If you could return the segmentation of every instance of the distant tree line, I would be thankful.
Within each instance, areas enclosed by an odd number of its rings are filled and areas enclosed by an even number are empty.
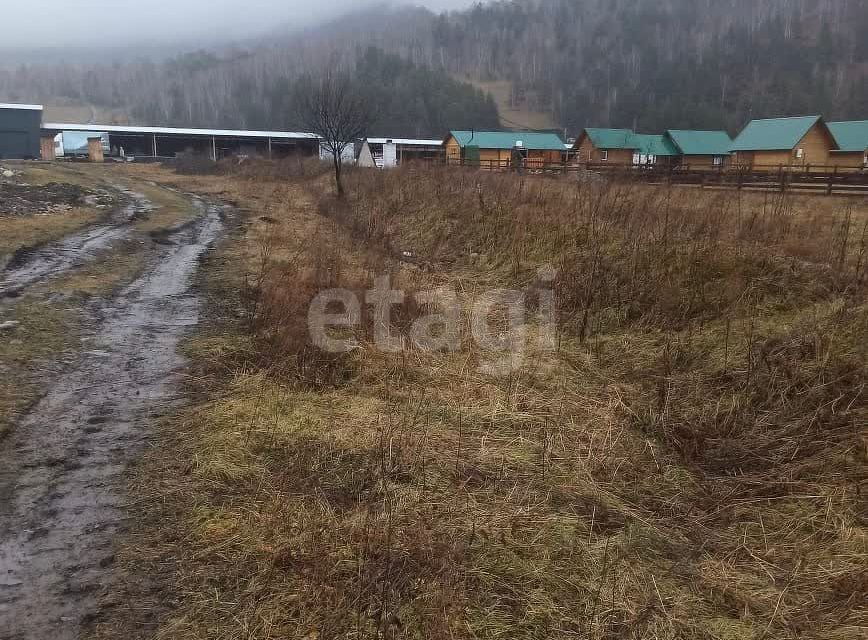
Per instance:
[[[309,90],[308,77],[325,66],[319,62],[308,65],[283,65],[275,52],[272,56],[253,55],[246,52],[232,52],[221,55],[205,51],[197,51],[174,58],[160,65],[149,63],[110,67],[55,67],[32,69],[23,68],[0,76],[0,93],[14,99],[41,100],[62,97],[127,111],[134,122],[145,124],[256,129],[303,129],[302,106]],[[456,79],[443,71],[413,63],[371,46],[343,56],[337,66],[348,73],[355,85],[354,90],[363,96],[376,115],[369,130],[371,135],[401,137],[440,137],[450,128],[495,128],[499,126],[498,109],[491,97],[472,85]],[[336,56],[328,55],[322,60],[331,60]]]

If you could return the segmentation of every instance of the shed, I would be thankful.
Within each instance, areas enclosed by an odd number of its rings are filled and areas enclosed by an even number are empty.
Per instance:
[[[293,155],[316,156],[320,143],[320,137],[312,133],[293,132],[233,130],[88,124],[45,123],[41,129],[44,135],[72,132],[87,134],[97,131],[108,136],[111,155],[130,157],[134,156],[151,157],[174,157],[179,154],[196,153],[209,156],[213,160],[235,155],[261,155],[267,157],[287,157]]]
[[[669,129],[665,134],[677,148],[680,154],[680,164],[698,168],[723,167],[727,165],[730,157],[730,149],[733,142],[730,136],[726,131],[718,130],[679,130]]]
[[[443,152],[443,144],[442,140],[424,139],[394,138],[368,138],[363,141],[357,162],[360,166],[367,167],[392,168],[413,160],[433,161],[441,159]]]
[[[839,149],[831,151],[830,158],[830,163],[835,166],[849,168],[868,168],[868,120],[854,121],[828,123],[828,127],[832,134]]]
[[[40,148],[41,126],[43,107],[39,105],[0,103],[0,159],[36,159],[40,157]]]
[[[512,166],[513,151],[517,149],[524,159],[524,165],[530,168],[562,163],[564,143],[558,134],[541,132],[495,131],[451,131],[441,145],[445,147],[447,163],[477,164],[483,168],[507,168]],[[478,161],[475,157],[478,149]]]
[[[735,162],[740,166],[771,169],[781,167],[789,168],[813,166],[821,169],[829,164],[831,152],[838,149],[832,134],[821,116],[803,116],[754,120],[749,123],[732,144],[731,150],[735,153]]]

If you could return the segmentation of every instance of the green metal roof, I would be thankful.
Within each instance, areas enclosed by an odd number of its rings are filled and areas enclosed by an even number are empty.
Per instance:
[[[669,139],[661,135],[652,135],[636,134],[632,130],[626,129],[586,128],[584,132],[592,142],[595,148],[604,150],[619,149],[628,150],[648,155],[663,156],[677,156],[679,152]]]
[[[677,156],[681,154],[673,143],[664,135],[654,135],[632,134],[631,139],[634,149],[641,154],[659,156]]]
[[[451,131],[450,133],[456,140],[461,147],[470,145],[477,146],[482,149],[511,149],[517,146],[517,142],[521,142],[523,148],[531,150],[564,151],[565,146],[563,141],[558,135],[551,133],[501,131]]]
[[[733,142],[728,133],[724,131],[669,130],[667,135],[683,155],[696,156],[724,156],[729,154]]]
[[[625,149],[632,150],[636,149],[635,142],[631,137],[635,135],[632,130],[626,129],[587,128],[583,131],[589,138],[596,149]]]
[[[827,125],[833,136],[841,152],[857,153],[864,152],[868,147],[868,120],[863,121],[856,121],[829,123]]]
[[[822,121],[821,116],[806,116],[804,117],[796,117],[754,120],[749,123],[732,144],[731,151],[771,151],[792,150],[814,125]]]

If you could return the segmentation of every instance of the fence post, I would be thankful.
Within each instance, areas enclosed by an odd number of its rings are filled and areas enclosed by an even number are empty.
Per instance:
[[[835,166],[832,173],[829,175],[828,182],[828,186],[826,196],[833,196],[835,178],[838,170],[838,166]]]

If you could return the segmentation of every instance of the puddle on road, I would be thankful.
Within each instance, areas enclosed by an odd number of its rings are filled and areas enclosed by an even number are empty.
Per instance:
[[[143,194],[117,187],[130,200],[129,204],[113,214],[107,224],[99,225],[71,235],[61,240],[29,252],[18,266],[13,265],[0,273],[0,301],[5,297],[13,297],[32,284],[57,275],[84,264],[101,252],[109,249],[113,243],[129,236],[132,231],[131,222],[138,217],[148,214],[154,207]]]
[[[190,284],[201,256],[222,230],[222,209],[195,199],[192,204],[201,212],[195,223],[176,231],[141,276],[112,300],[93,302],[87,313],[92,314],[94,331],[74,370],[55,381],[45,396],[4,441],[0,456],[0,640],[76,639],[82,623],[98,614],[97,595],[106,586],[114,556],[113,541],[124,525],[124,477],[128,464],[137,458],[141,445],[148,439],[153,419],[170,411],[179,401],[179,367],[184,364],[177,348],[187,329],[198,322],[199,301]],[[49,276],[63,264],[60,256],[50,266],[48,258],[26,274],[34,279]],[[88,236],[83,244],[106,247],[104,236]],[[72,251],[72,260],[82,259],[83,251]],[[111,234],[116,230],[111,226],[102,233]]]

